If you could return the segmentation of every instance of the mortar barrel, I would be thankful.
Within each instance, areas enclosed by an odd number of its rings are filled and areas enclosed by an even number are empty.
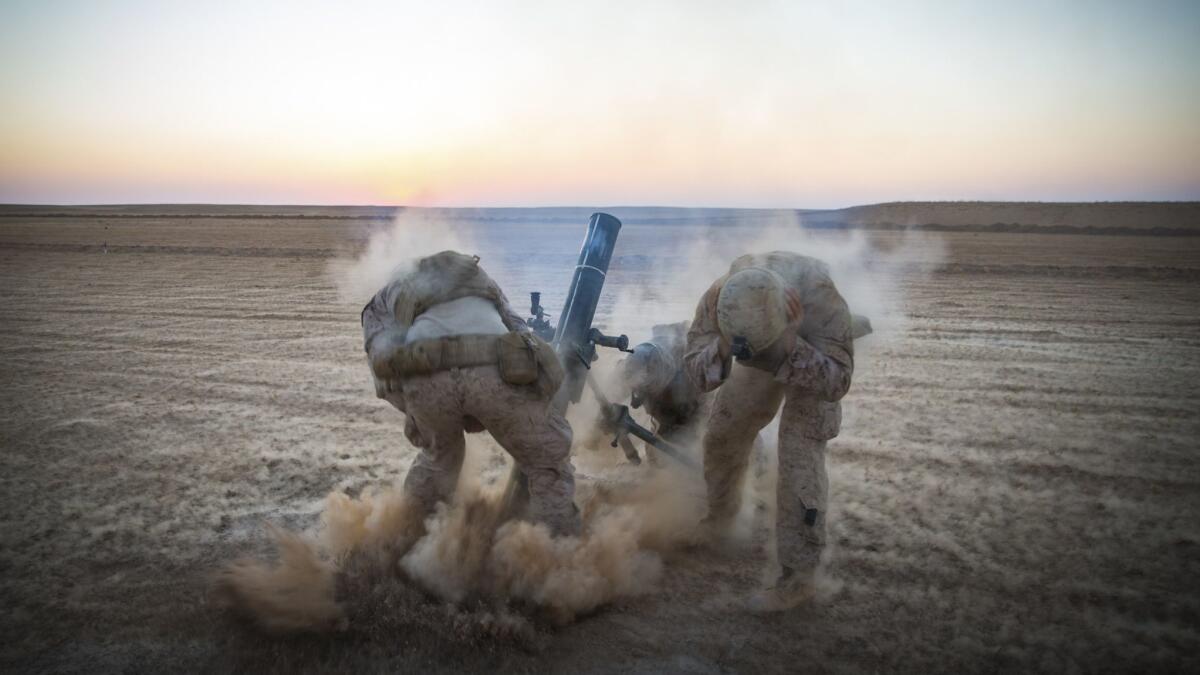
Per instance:
[[[591,351],[586,348],[588,337],[620,229],[622,223],[616,218],[606,213],[596,213],[591,216],[575,270],[557,326],[554,339],[554,345],[566,371],[566,377],[560,395],[566,394],[571,402],[578,402],[582,393],[587,369],[577,355],[582,346],[586,358],[590,358]]]

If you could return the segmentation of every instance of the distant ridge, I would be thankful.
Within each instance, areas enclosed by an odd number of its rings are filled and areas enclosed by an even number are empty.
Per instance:
[[[1175,234],[1200,234],[1200,202],[1100,202],[1078,203],[1046,202],[892,202],[810,213],[804,217],[808,226],[831,223],[847,227],[917,227],[923,229],[1016,232]]]
[[[757,226],[798,221],[810,229],[912,230],[1039,233],[1044,234],[1121,234],[1161,236],[1200,236],[1200,202],[893,202],[834,209],[762,209],[650,207],[575,207],[441,208],[365,206],[241,205],[168,204],[55,206],[47,205],[0,205],[0,218],[199,219],[388,221],[403,211],[415,211],[437,219],[503,223],[558,223],[578,225],[596,210],[608,211],[630,225],[657,225]]]

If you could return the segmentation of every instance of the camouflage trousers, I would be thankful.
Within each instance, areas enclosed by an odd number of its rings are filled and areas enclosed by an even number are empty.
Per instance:
[[[826,441],[810,438],[812,401],[802,396],[788,396],[788,388],[774,380],[770,373],[736,365],[727,380],[718,390],[704,440],[704,474],[708,492],[708,521],[718,527],[731,523],[741,505],[741,485],[758,432],[772,421],[782,402],[783,408],[779,427],[776,507],[776,545],[779,563],[809,577],[816,571],[826,539],[825,525],[828,496],[828,481],[825,464]]]
[[[546,524],[555,535],[573,535],[580,531],[579,515],[574,503],[574,476],[570,456],[572,433],[569,424],[533,386],[514,386],[503,381],[496,366],[489,365],[462,369],[458,368],[406,379],[403,385],[403,398],[408,421],[405,434],[420,450],[405,479],[405,489],[430,512],[438,501],[447,501],[453,496],[465,453],[465,431],[479,424],[513,457],[516,467],[527,478],[529,490],[529,516],[533,521]]]

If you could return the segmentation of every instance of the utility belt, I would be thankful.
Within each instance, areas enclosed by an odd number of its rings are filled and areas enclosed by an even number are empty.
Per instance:
[[[398,378],[426,375],[454,368],[463,368],[494,364],[498,364],[498,335],[459,335],[417,341],[397,349],[390,361],[392,370]]]
[[[392,372],[399,379],[429,375],[446,370],[491,365],[498,366],[501,377],[505,382],[515,385],[537,385],[545,394],[554,395],[563,379],[563,369],[552,347],[541,338],[531,333],[521,332],[510,332],[500,335],[458,335],[417,341],[398,348],[389,360]]]

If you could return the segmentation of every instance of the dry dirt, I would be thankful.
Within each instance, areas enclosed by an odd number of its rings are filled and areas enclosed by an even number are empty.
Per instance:
[[[845,425],[829,454],[832,494],[830,575],[841,588],[817,605],[773,617],[747,614],[732,601],[756,582],[758,565],[744,556],[685,550],[669,556],[660,590],[628,599],[520,644],[460,638],[388,619],[395,606],[423,599],[384,597],[364,603],[349,631],[336,635],[269,638],[212,607],[207,598],[211,572],[241,553],[266,551],[265,519],[300,528],[313,525],[326,492],[391,482],[404,474],[413,451],[402,438],[400,415],[374,397],[362,361],[356,307],[339,300],[329,273],[330,259],[361,249],[369,223],[324,220],[0,218],[0,635],[0,666],[9,671],[111,671],[226,670],[755,672],[1197,670],[1200,656],[1200,237],[1160,237],[947,233],[945,265],[918,262],[889,280],[888,295],[908,315],[902,331],[866,349],[846,406]],[[562,235],[577,246],[583,224]],[[516,262],[507,281],[525,279]]]

